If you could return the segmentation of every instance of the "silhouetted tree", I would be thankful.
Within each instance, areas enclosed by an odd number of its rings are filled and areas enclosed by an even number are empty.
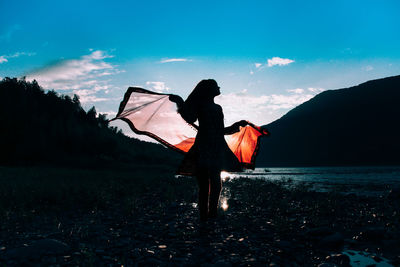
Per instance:
[[[59,96],[54,90],[44,92],[36,81],[28,82],[24,79],[4,78],[0,83],[0,164],[29,164],[43,162],[62,164],[77,164],[94,166],[98,165],[104,166],[104,160],[108,158],[108,164],[114,165],[123,162],[132,166],[137,166],[141,164],[175,164],[179,155],[157,144],[143,142],[123,135],[121,131],[114,127],[109,127],[106,115],[100,114],[96,117],[97,113],[94,107],[85,112],[80,103],[77,94],[72,97],[64,95]]]

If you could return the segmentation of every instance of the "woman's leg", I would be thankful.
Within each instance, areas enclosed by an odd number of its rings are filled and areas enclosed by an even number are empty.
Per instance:
[[[208,215],[209,203],[208,204],[209,192],[210,188],[209,179],[205,173],[197,174],[197,178],[199,190],[199,196],[198,203],[200,214],[200,219],[204,221],[207,220]]]
[[[209,217],[213,218],[217,216],[217,212],[219,200],[220,195],[222,187],[222,184],[220,176],[220,172],[215,172],[210,175],[210,191],[209,210]]]

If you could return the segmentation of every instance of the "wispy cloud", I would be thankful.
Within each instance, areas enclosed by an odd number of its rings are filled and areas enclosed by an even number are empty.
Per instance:
[[[4,55],[0,56],[0,64],[10,61],[8,59],[12,58],[16,58],[22,56],[32,56],[36,55],[36,53],[26,52],[15,52],[17,53],[6,55]]]
[[[99,50],[94,51],[90,50],[92,52],[75,59],[62,60],[54,64],[46,66],[27,75],[27,80],[37,80],[40,85],[46,89],[63,90],[67,93],[77,94],[80,98],[81,103],[91,103],[111,100],[115,100],[107,96],[108,92],[113,88],[110,84],[111,79],[104,79],[106,78],[124,71],[119,69],[105,60],[113,57],[113,55],[108,55],[105,51]]]
[[[282,66],[287,65],[291,63],[296,62],[294,60],[277,57],[273,57],[273,58],[267,60],[268,67],[271,67],[277,65]]]
[[[159,62],[162,63],[178,62],[188,62],[192,61],[192,60],[185,58],[171,58],[169,59],[163,59]]]
[[[165,85],[165,82],[157,81],[148,81],[147,80],[146,85],[151,86],[152,89],[158,92],[162,92],[170,90],[170,88]]]
[[[301,88],[297,88],[295,89],[289,89],[286,91],[297,94],[302,94],[304,91],[305,90]]]
[[[52,65],[46,66],[27,75],[27,79],[31,80],[35,79],[46,89],[64,90],[73,89],[78,89],[86,86],[88,82],[95,82],[92,80],[88,80],[88,78],[94,78],[103,76],[116,68],[103,60],[113,56],[107,55],[104,51],[98,50],[83,56],[77,59],[72,59],[64,60]]]
[[[313,88],[311,87],[307,89],[309,91],[315,93],[319,93],[325,91],[325,89],[323,88]]]

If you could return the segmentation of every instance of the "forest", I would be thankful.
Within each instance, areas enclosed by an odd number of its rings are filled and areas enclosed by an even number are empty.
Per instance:
[[[24,79],[10,78],[4,78],[0,83],[0,165],[33,165],[40,164],[95,168],[114,167],[128,168],[151,165],[175,166],[181,156],[176,152],[168,150],[162,146],[154,143],[145,142],[126,136],[115,127],[110,127],[108,119],[105,114],[98,114],[94,106],[87,111],[82,108],[78,94],[71,97],[67,95],[60,95],[53,90],[44,91],[36,81],[29,82]]]

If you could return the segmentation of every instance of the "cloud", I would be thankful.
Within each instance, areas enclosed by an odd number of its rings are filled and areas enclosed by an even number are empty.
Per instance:
[[[263,124],[267,123],[266,118],[265,118],[268,111],[267,106],[270,99],[270,96],[265,95],[257,96],[249,94],[246,89],[242,91],[234,93],[224,94],[220,95],[215,99],[216,103],[220,104],[223,108],[224,113],[225,117],[225,124],[228,126],[233,123],[240,120],[245,119],[257,124]]]
[[[7,58],[3,55],[4,56],[0,56],[0,64],[7,62],[8,62]]]
[[[27,80],[37,80],[40,85],[45,89],[64,90],[65,93],[76,94],[80,97],[81,104],[115,100],[106,96],[113,88],[110,84],[111,79],[106,78],[125,71],[119,70],[113,65],[105,61],[114,55],[108,55],[105,51],[99,50],[94,51],[90,50],[91,53],[82,56],[76,59],[61,60],[55,64],[49,65],[28,74],[27,76]]]
[[[116,116],[117,112],[113,111],[98,111],[99,114],[103,114],[107,115],[108,118],[112,118]]]
[[[192,60],[184,58],[173,58],[169,59],[164,59],[160,61],[160,63],[164,63],[177,62],[188,62],[192,61]]]
[[[20,52],[16,52],[16,53],[8,55],[4,55],[0,56],[0,64],[3,63],[8,62],[8,59],[12,58],[16,58],[22,56],[32,56],[36,55],[36,53]]]
[[[270,67],[277,65],[282,66],[287,65],[291,63],[296,62],[294,60],[281,58],[279,57],[274,57],[272,58],[267,60],[267,64],[269,68]]]
[[[371,71],[375,68],[373,66],[369,65],[366,66],[362,68],[363,70],[369,72],[367,71]]]
[[[90,103],[94,103],[98,102],[109,101],[110,99],[102,97],[98,97],[94,95],[83,95],[85,96],[80,96],[80,98],[79,98],[81,103],[83,104]]]
[[[281,58],[279,57],[272,57],[271,59],[267,59],[267,63],[266,64],[260,63],[254,63],[255,69],[255,70],[260,71],[265,68],[268,67],[272,67],[276,65],[281,66],[287,65],[291,63],[296,62],[294,60]],[[253,69],[250,73],[252,76],[254,73]]]
[[[165,85],[165,82],[155,81],[147,81],[146,84],[147,85],[151,86],[155,91],[160,92],[168,91],[171,89]]]
[[[286,91],[296,94],[302,94],[304,91],[305,90],[301,88],[298,88],[294,89],[289,89]]]
[[[274,110],[281,109],[290,109],[295,107],[307,101],[313,97],[315,95],[311,94],[304,94],[284,95],[279,95],[273,94],[270,99],[268,107]]]
[[[47,66],[26,76],[28,80],[36,79],[44,88],[49,89],[63,90],[72,89],[76,89],[76,87],[89,77],[101,77],[104,73],[114,69],[114,67],[102,59],[112,57],[105,54],[105,52],[99,50],[91,53],[91,54],[82,56],[78,59],[63,60],[53,65]]]
[[[309,91],[315,93],[319,93],[323,91],[325,91],[325,89],[323,88],[313,88],[311,87],[307,89]]]
[[[239,120],[245,119],[259,125],[264,125],[277,119],[282,116],[282,112],[288,111],[293,108],[307,101],[321,91],[313,91],[300,88],[286,90],[291,94],[252,95],[246,90],[239,92],[220,95],[214,100],[223,107],[225,116],[225,121],[227,125]]]

